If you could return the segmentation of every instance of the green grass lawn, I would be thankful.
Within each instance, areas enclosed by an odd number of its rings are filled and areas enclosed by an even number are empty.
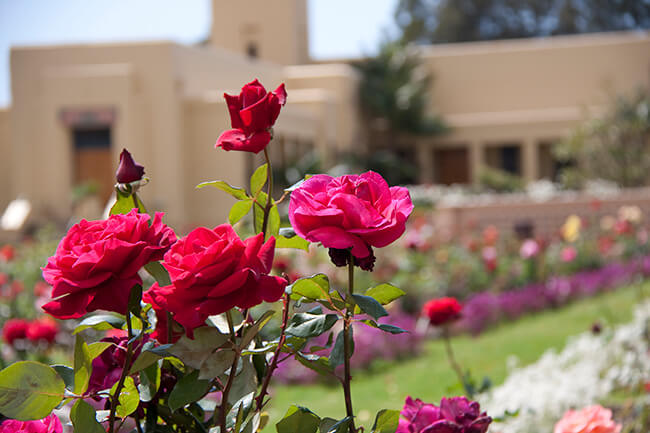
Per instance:
[[[532,315],[512,323],[506,323],[475,338],[464,336],[455,338],[452,343],[458,360],[465,369],[471,369],[473,376],[479,379],[486,375],[497,385],[503,382],[507,374],[507,358],[517,356],[520,366],[534,362],[549,348],[562,349],[568,337],[590,329],[595,320],[608,325],[630,321],[634,308],[640,297],[640,285],[621,288],[615,292],[580,301],[561,309]],[[450,389],[458,382],[448,366],[442,341],[427,341],[420,357],[394,363],[376,363],[371,372],[360,372],[354,375],[352,385],[354,409],[362,425],[371,426],[375,413],[382,408],[401,409],[406,395],[418,397],[428,402],[437,402],[443,396],[457,395],[458,391]],[[279,420],[290,405],[297,404],[307,407],[322,417],[327,416],[338,419],[344,417],[344,405],[341,387],[319,385],[305,386],[292,385],[275,388],[273,398],[269,406],[270,423],[263,432],[275,432],[274,424]],[[641,286],[647,294],[650,289],[650,281]]]

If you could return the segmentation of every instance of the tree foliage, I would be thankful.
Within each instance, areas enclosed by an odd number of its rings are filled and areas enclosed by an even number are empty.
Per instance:
[[[400,0],[396,9],[395,16],[402,42],[431,43],[457,42],[531,37],[635,29],[650,28],[650,0]]]
[[[602,116],[588,121],[575,130],[570,137],[556,145],[554,149],[555,156],[561,161],[574,161],[576,165],[565,169],[561,176],[578,182],[589,179],[602,179],[614,182],[625,187],[646,186],[650,180],[650,94],[644,91],[640,91],[631,98],[619,97],[610,110]]]

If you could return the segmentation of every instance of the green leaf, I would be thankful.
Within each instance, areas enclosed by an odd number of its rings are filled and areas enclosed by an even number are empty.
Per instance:
[[[194,339],[184,336],[182,337],[168,349],[170,353],[182,360],[184,364],[196,369],[200,369],[203,363],[212,353],[216,349],[222,346],[229,339],[228,335],[221,334],[217,328],[211,327],[202,327],[194,330]]]
[[[300,249],[305,251],[309,251],[309,242],[306,240],[296,235],[290,238],[286,237],[280,234],[276,239],[276,248],[285,248]]]
[[[234,187],[223,181],[211,181],[207,182],[203,182],[197,185],[199,189],[204,187],[209,186],[215,187],[229,194],[235,198],[239,200],[244,200],[250,198],[246,192],[243,188]]]
[[[278,233],[280,236],[284,236],[285,238],[290,239],[296,236],[298,236],[293,228],[294,227],[284,227],[280,229],[279,229]]]
[[[80,395],[86,391],[92,370],[92,359],[87,345],[80,336],[77,336],[75,340],[74,355],[74,393]]]
[[[132,377],[128,376],[125,379],[123,387],[120,392],[118,399],[119,403],[116,411],[116,415],[121,418],[125,418],[136,410],[139,404],[140,398],[138,390]],[[110,393],[114,396],[118,384],[116,382],[111,389]]]
[[[409,331],[403,329],[397,326],[388,324],[378,324],[372,320],[369,319],[365,320],[361,320],[360,322],[365,324],[371,327],[376,328],[389,333],[393,334],[397,334],[408,333]]]
[[[338,319],[338,316],[334,314],[320,314],[298,313],[293,316],[289,325],[285,332],[289,335],[304,338],[314,337],[322,334],[331,328],[335,324]]]
[[[71,367],[60,364],[50,366],[59,374],[59,375],[63,380],[65,384],[65,388],[69,390],[69,391],[73,391],[74,387],[74,371]]]
[[[267,234],[272,236],[277,237],[280,229],[281,220],[277,205],[274,204],[271,208],[269,212]]]
[[[136,317],[140,317],[140,315],[142,308],[141,304],[142,296],[142,285],[138,284],[132,287],[129,295],[128,308]]]
[[[96,342],[89,345],[88,346],[88,352],[92,361],[93,360],[102,353],[109,347],[114,343],[106,342]]]
[[[312,276],[299,279],[287,288],[292,295],[292,299],[299,300],[301,296],[308,299],[308,300],[329,299],[329,280],[327,276],[323,274],[316,274]]]
[[[123,192],[116,188],[116,201],[110,210],[109,215],[121,214],[125,214],[129,213],[132,209],[137,207],[139,213],[146,213],[146,210],[142,202],[139,198],[135,192],[133,195]]]
[[[112,329],[121,329],[125,319],[116,315],[106,314],[99,314],[97,315],[90,316],[81,321],[72,334],[74,335],[86,329],[90,328],[101,331]]]
[[[374,423],[372,429],[372,433],[395,433],[398,427],[399,419],[400,412],[396,410],[390,410],[384,409],[379,411],[377,415]]]
[[[144,349],[146,350],[142,350],[140,354],[133,363],[130,370],[129,374],[133,374],[147,368],[159,360],[165,357],[165,355],[148,350]]]
[[[339,421],[329,418],[322,419],[319,429],[319,433],[345,433],[349,431],[349,426],[352,419],[351,417],[346,417]]]
[[[44,364],[32,361],[19,361],[0,371],[0,413],[7,417],[23,421],[40,419],[50,414],[53,409],[61,402],[65,391],[65,384],[54,369]]]
[[[200,370],[199,379],[211,379],[220,375],[232,366],[235,354],[232,350],[224,349],[223,350],[219,350],[211,354],[203,363]]]
[[[268,310],[250,327],[246,330],[242,339],[239,345],[241,349],[246,349],[248,345],[261,329],[267,324],[275,312],[271,310]]]
[[[390,284],[385,283],[368,289],[365,293],[365,295],[375,299],[377,301],[382,305],[386,305],[395,300],[406,294],[406,293],[397,287]]]
[[[268,197],[266,193],[261,190],[256,196],[257,204],[253,207],[254,219],[254,225],[255,233],[261,233],[263,224],[264,216],[264,210],[266,206]]]
[[[276,425],[276,429],[277,433],[315,433],[320,423],[320,418],[308,409],[300,406],[293,405],[288,410],[282,420],[279,421]]]
[[[304,366],[322,375],[327,375],[333,373],[333,368],[330,363],[327,357],[321,356],[315,354],[311,354],[307,355],[300,352],[295,352],[295,359],[299,362]]]
[[[147,263],[144,267],[147,272],[156,280],[160,286],[167,286],[171,284],[171,281],[168,272],[160,262],[155,261]]]
[[[378,319],[381,317],[388,316],[388,312],[384,308],[378,301],[371,297],[365,295],[353,294],[352,296],[359,307],[361,311],[367,314],[376,319]]]
[[[157,362],[152,364],[139,372],[140,384],[138,385],[138,389],[140,396],[140,400],[144,402],[148,402],[152,400],[160,386],[161,376],[161,372],[160,363]]]
[[[250,179],[250,190],[252,195],[255,196],[260,192],[267,180],[268,174],[268,164],[266,163],[256,169],[252,175]]]
[[[333,347],[330,353],[329,360],[329,364],[333,370],[344,363],[344,332],[342,329],[337,336]],[[354,351],[353,327],[349,327],[350,335],[350,339],[349,343],[350,345],[349,352],[351,357]]]
[[[169,396],[168,403],[169,408],[174,411],[190,403],[197,401],[205,395],[210,387],[210,380],[198,380],[199,371],[195,369],[191,374],[187,375],[180,379],[174,387]]]
[[[253,199],[247,199],[245,200],[237,201],[232,207],[229,213],[229,224],[233,225],[240,221],[250,210],[254,203]]]
[[[80,399],[75,402],[70,411],[70,419],[74,427],[74,431],[88,433],[105,433],[105,431],[101,424],[96,420],[96,412],[94,408],[83,400]]]

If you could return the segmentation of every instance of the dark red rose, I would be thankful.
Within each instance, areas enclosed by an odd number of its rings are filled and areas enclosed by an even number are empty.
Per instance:
[[[128,341],[128,336],[125,335],[120,337],[106,337],[99,341],[113,343],[92,361],[92,372],[89,380],[89,384],[86,393],[92,394],[102,390],[111,388],[114,384],[118,382],[125,364]],[[146,334],[141,339],[137,339],[135,344],[132,359],[135,360],[139,355],[144,345],[150,337]]]
[[[281,108],[286,102],[287,95],[283,83],[274,92],[267,92],[263,85],[256,79],[252,82],[245,85],[238,96],[224,94],[231,118],[232,129],[221,134],[216,143],[215,147],[221,147],[225,150],[236,150],[257,153],[263,150],[268,144],[272,137],[270,132],[280,112]]]
[[[49,258],[47,266],[43,270],[43,278],[53,286],[52,301],[44,305],[43,309],[53,316],[61,319],[78,318],[89,312],[100,309],[122,313],[126,312],[130,290],[134,285],[143,283],[138,272],[145,264],[162,259],[163,255],[176,240],[173,230],[162,223],[162,213],[156,214],[151,225],[149,215],[137,213],[135,209],[127,214],[112,215],[107,220],[93,221],[83,220],[71,228],[59,244],[55,255]]]
[[[22,339],[26,338],[26,334],[28,326],[28,322],[23,319],[8,319],[5,323],[2,329],[3,340],[8,344],[13,346],[15,340]]]
[[[423,307],[422,314],[429,318],[430,323],[435,326],[443,325],[459,319],[462,308],[461,304],[454,298],[450,297],[444,298],[434,299],[427,302]]]
[[[440,406],[424,403],[419,399],[413,400],[409,395],[402,410],[398,428],[396,433],[485,433],[493,419],[484,412],[481,412],[479,403],[469,400],[465,397],[442,398]]]
[[[130,153],[125,149],[123,149],[120,155],[120,160],[116,175],[117,182],[122,184],[134,182],[142,179],[144,175],[144,167],[136,163]]]
[[[57,322],[46,316],[29,323],[26,332],[26,338],[35,344],[40,341],[44,341],[50,344],[54,342],[59,329]]]
[[[202,227],[195,229],[175,244],[165,256],[163,264],[169,273],[172,285],[161,287],[155,283],[147,293],[147,299],[152,299],[152,304],[165,311],[171,312],[174,319],[184,327],[188,336],[192,337],[194,329],[204,325],[205,320],[210,316],[222,313],[236,306],[242,308],[250,308],[263,302],[273,302],[281,297],[287,284],[286,280],[280,277],[267,275],[271,271],[274,253],[275,241],[273,237],[265,242],[262,233],[242,241],[229,224],[223,224],[212,230]]]

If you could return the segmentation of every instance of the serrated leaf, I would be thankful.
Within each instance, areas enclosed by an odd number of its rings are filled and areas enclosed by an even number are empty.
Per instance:
[[[171,280],[168,272],[160,262],[155,261],[147,263],[144,267],[145,269],[156,281],[161,286],[167,286],[171,284]]]
[[[54,369],[44,364],[32,361],[19,361],[0,371],[0,412],[6,417],[23,421],[45,418],[60,403],[63,398],[65,390],[64,382]]]
[[[289,335],[292,335],[297,337],[306,338],[314,337],[322,334],[330,329],[335,324],[338,319],[338,316],[334,314],[318,314],[298,313],[293,316],[289,325],[285,332]]]
[[[95,409],[89,404],[83,400],[80,399],[75,402],[70,411],[70,419],[74,427],[74,431],[88,433],[105,433],[105,431],[101,424],[97,421]]]
[[[125,319],[115,315],[105,314],[99,314],[97,315],[90,316],[81,321],[72,333],[74,335],[86,329],[90,328],[101,331],[112,329],[121,329]]]
[[[386,305],[395,300],[407,294],[402,290],[397,287],[387,283],[384,283],[366,290],[365,295],[375,299],[382,305]]]
[[[271,208],[269,212],[267,227],[267,238],[269,234],[277,238],[280,228],[281,220],[277,205],[274,204]]]
[[[388,316],[388,312],[384,308],[377,300],[369,296],[356,294],[351,295],[358,307],[362,310],[361,311],[369,315],[375,319],[378,319],[385,316]]]
[[[320,419],[318,416],[308,409],[303,407],[294,405],[289,408],[282,420],[279,421],[276,425],[276,429],[277,433],[315,433],[320,423]]]
[[[268,164],[266,163],[256,169],[252,175],[250,179],[250,188],[252,196],[256,196],[260,192],[267,180],[268,174]]]
[[[208,182],[203,182],[197,185],[199,189],[204,187],[209,186],[215,187],[229,194],[235,198],[239,200],[245,200],[249,197],[244,189],[236,187],[230,186],[227,182],[223,181],[210,181]]]
[[[229,224],[233,225],[240,221],[250,210],[254,203],[252,199],[248,199],[244,200],[238,201],[231,207],[229,214]]]
[[[200,369],[203,363],[212,353],[216,349],[220,347],[228,340],[228,336],[220,333],[216,328],[210,327],[201,327],[194,330],[194,339],[184,336],[182,337],[168,349],[170,353],[182,360],[184,364],[196,369]]]
[[[225,350],[219,350],[211,354],[202,364],[200,371],[199,379],[211,379],[220,375],[232,366],[235,354],[232,350],[223,349]]]
[[[196,401],[205,395],[210,387],[210,381],[197,379],[200,371],[196,370],[189,374],[179,380],[172,390],[169,396],[168,403],[169,408],[174,411],[188,404]]]
[[[139,404],[140,399],[138,390],[132,377],[128,376],[125,379],[123,386],[118,397],[118,405],[116,411],[116,415],[120,418],[125,418],[136,410]],[[115,383],[111,389],[110,394],[114,395],[116,391],[118,383]]]
[[[299,279],[287,288],[292,295],[292,299],[298,300],[302,297],[312,300],[325,299],[329,299],[329,280],[327,276],[323,274],[316,274],[312,276]]]
[[[298,249],[306,251],[310,250],[309,249],[309,242],[301,237],[296,235],[290,238],[288,238],[280,234],[276,239],[276,248],[287,248]]]
[[[395,433],[398,427],[399,422],[399,418],[400,412],[396,410],[390,410],[384,409],[379,411],[375,419],[372,430],[372,433]]]

